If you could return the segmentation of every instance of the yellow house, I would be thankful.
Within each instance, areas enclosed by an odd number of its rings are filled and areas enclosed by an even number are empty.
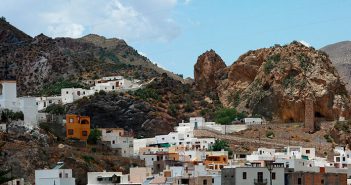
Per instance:
[[[83,116],[71,114],[67,114],[66,117],[66,137],[69,138],[74,139],[78,139],[81,141],[87,141],[88,137],[90,133],[90,117],[88,116]]]

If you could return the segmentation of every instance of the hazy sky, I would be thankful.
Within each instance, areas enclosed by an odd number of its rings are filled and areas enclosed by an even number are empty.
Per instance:
[[[271,46],[275,44],[285,44],[295,40],[308,42],[317,49],[328,44],[351,39],[351,0],[266,0],[138,0],[1,0],[0,7],[0,16],[5,16],[9,22],[25,32],[33,36],[43,33],[49,36],[58,37],[64,36],[77,38],[93,32],[108,37],[116,37],[124,39],[133,47],[159,65],[167,69],[185,76],[193,76],[193,67],[198,56],[207,50],[214,49],[228,65],[232,64],[239,56],[249,50]]]

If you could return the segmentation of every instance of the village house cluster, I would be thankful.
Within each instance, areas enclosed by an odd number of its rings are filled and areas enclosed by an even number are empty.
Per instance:
[[[15,80],[4,80],[0,81],[0,110],[8,109],[15,112],[22,112],[24,116],[23,124],[28,127],[32,128],[37,126],[39,120],[44,117],[42,113],[38,112],[42,110],[53,104],[64,104],[71,103],[84,97],[93,95],[97,92],[102,91],[108,92],[113,91],[121,92],[137,90],[143,86],[140,84],[140,80],[132,80],[126,79],[122,76],[111,76],[109,77],[104,77],[101,79],[84,81],[87,85],[91,86],[90,89],[74,88],[65,88],[61,89],[61,96],[39,97],[29,97],[25,96],[21,97],[17,97],[17,87]],[[0,126],[4,128],[4,125]]]
[[[350,184],[351,169],[347,168],[351,165],[351,151],[344,147],[336,147],[334,151],[335,155],[332,162],[325,158],[317,157],[315,148],[306,148],[299,146],[288,146],[279,149],[269,148],[260,148],[250,153],[234,152],[232,154],[225,150],[213,151],[213,147],[216,143],[216,138],[194,138],[194,131],[201,128],[206,123],[203,117],[192,117],[188,123],[181,122],[171,133],[164,135],[158,135],[152,138],[137,139],[132,132],[128,132],[120,128],[99,128],[102,134],[101,143],[117,151],[116,155],[138,158],[144,161],[144,165],[140,167],[131,167],[128,175],[120,172],[87,172],[87,185],[94,185],[106,184],[111,185],[119,184],[124,185],[134,184],[145,185],[230,185],[269,185],[316,185],[324,184],[343,185]],[[66,185],[75,185],[72,169],[65,169],[64,163],[60,162],[52,169],[35,170],[35,185],[55,184]],[[86,141],[90,131],[90,118],[86,116],[72,115],[66,115],[66,137]],[[19,183],[24,179],[17,179]]]

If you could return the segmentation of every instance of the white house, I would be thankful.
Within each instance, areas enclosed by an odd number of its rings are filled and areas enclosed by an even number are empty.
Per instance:
[[[100,130],[102,134],[102,138],[101,139],[102,141],[106,141],[110,143],[110,147],[116,149],[121,149],[121,155],[124,157],[129,157],[133,156],[133,150],[134,152],[133,145],[133,140],[134,140],[133,136],[128,133],[123,130],[125,129],[115,128],[101,128],[98,130]]]
[[[54,104],[62,104],[62,97],[60,96],[53,96],[51,97],[36,97],[36,103],[39,111],[44,109],[48,107],[49,105]]]
[[[80,88],[65,88],[61,89],[61,98],[62,98],[61,102],[64,104],[71,103],[86,96],[89,96],[94,94],[94,91]]]
[[[176,127],[175,126],[175,131],[180,132],[189,132],[194,130],[195,129],[204,129],[213,131],[217,132],[221,134],[224,134],[236,132],[247,129],[247,126],[242,124],[240,125],[225,125],[217,124],[214,122],[206,122],[204,117],[191,117],[188,123],[185,123],[184,121],[181,123]]]
[[[129,177],[128,175],[123,175],[122,172],[108,172],[105,171],[101,172],[89,172],[87,173],[88,183],[87,185],[101,185],[99,184],[107,185],[126,184],[128,184],[129,180],[128,181]]]
[[[263,124],[263,122],[261,118],[244,118],[244,123],[247,125],[258,125]]]
[[[3,185],[24,185],[24,179],[22,178],[17,178],[19,179],[15,179],[8,182]]]
[[[35,184],[38,185],[49,185],[53,184],[58,185],[75,185],[75,178],[72,177],[72,170],[70,169],[48,169],[44,170],[35,170]]]
[[[346,147],[335,147],[334,152],[336,155],[334,157],[334,163],[336,167],[341,168],[347,168],[351,163],[351,152],[350,150],[345,148]]]
[[[0,124],[0,131],[5,132],[7,131],[7,125],[5,124]]]
[[[0,110],[4,109],[8,109],[17,112],[22,111],[24,116],[24,123],[30,126],[36,126],[37,124],[37,114],[38,114],[36,102],[35,97],[17,97],[16,81],[1,81],[0,84]]]
[[[224,185],[228,185],[237,184],[241,185],[248,184],[270,184],[270,180],[272,185],[283,185],[284,183],[284,166],[281,164],[273,164],[272,173],[272,181],[270,178],[270,172],[267,167],[263,166],[259,164],[253,164],[252,166],[248,167],[237,167],[229,166],[225,167],[222,169],[221,180],[221,184]]]
[[[262,148],[258,148],[258,150],[253,152],[252,153],[251,155],[247,155],[246,158],[246,160],[251,162],[264,161],[273,161],[275,157],[275,149]]]

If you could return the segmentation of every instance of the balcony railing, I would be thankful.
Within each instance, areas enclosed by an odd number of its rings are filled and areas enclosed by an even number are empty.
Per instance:
[[[254,184],[257,185],[267,185],[268,181],[267,179],[254,179]]]

